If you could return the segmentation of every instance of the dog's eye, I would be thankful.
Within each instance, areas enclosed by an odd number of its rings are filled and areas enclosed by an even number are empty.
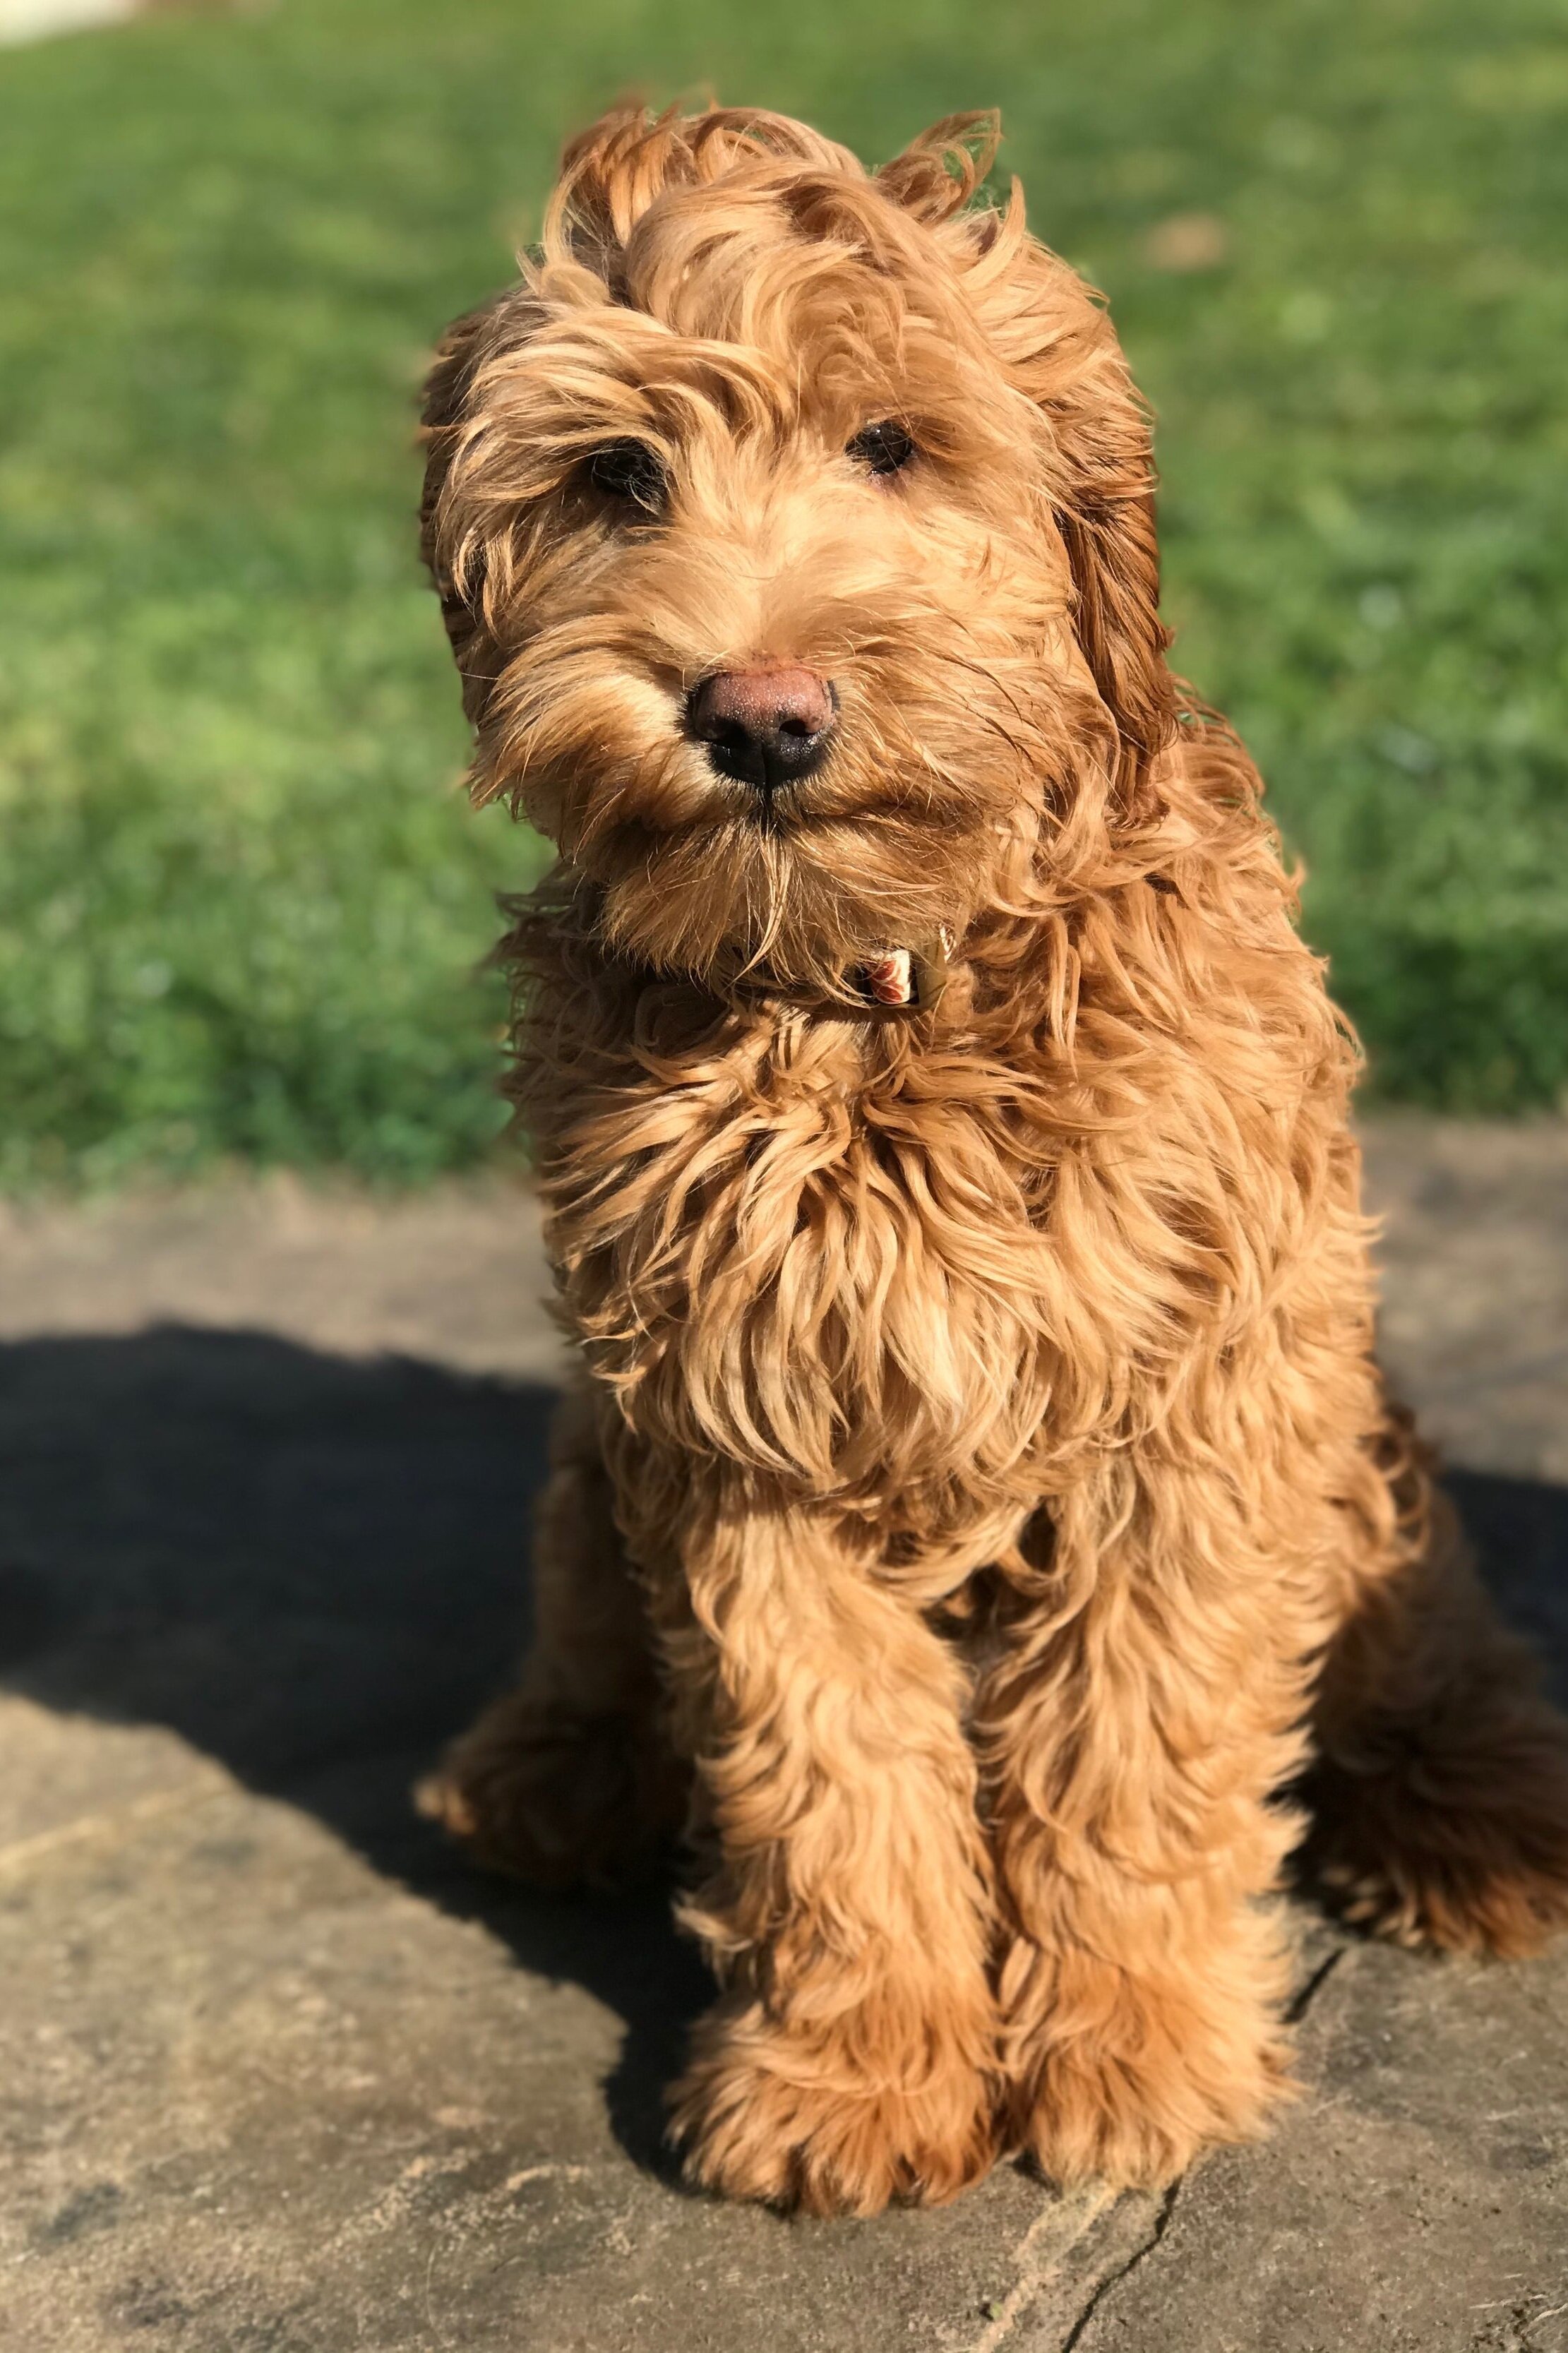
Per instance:
[[[886,476],[900,470],[915,454],[915,444],[907,430],[895,420],[885,420],[866,427],[848,442],[847,454],[876,475]]]
[[[589,483],[601,493],[636,504],[650,513],[658,513],[665,502],[668,483],[663,461],[652,448],[638,439],[627,438],[616,439],[592,453],[587,461],[586,471]]]

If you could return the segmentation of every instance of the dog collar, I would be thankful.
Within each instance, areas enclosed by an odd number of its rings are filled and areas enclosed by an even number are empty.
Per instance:
[[[841,1017],[856,1008],[878,1012],[931,1011],[940,1002],[950,978],[956,934],[944,925],[931,941],[921,947],[892,947],[877,950],[840,969],[820,990],[782,980],[763,965],[751,965],[719,985],[719,994],[743,998],[774,997],[822,1013]]]

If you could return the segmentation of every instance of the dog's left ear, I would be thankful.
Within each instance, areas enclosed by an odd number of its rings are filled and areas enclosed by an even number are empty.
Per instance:
[[[1021,189],[1015,181],[1005,208],[965,208],[990,168],[1000,133],[995,115],[954,117],[936,125],[877,175],[882,188],[933,227],[960,273],[974,315],[1012,380],[1034,405],[1045,423],[1047,487],[1073,573],[1079,641],[1121,738],[1116,797],[1125,818],[1144,812],[1150,766],[1175,733],[1176,694],[1164,656],[1171,638],[1159,618],[1159,575],[1151,417],[1135,389],[1102,300],[1064,261],[1027,234]]]
[[[461,679],[465,710],[476,725],[481,718],[500,661],[485,615],[486,550],[469,518],[455,512],[449,493],[455,460],[471,425],[476,376],[486,363],[522,345],[539,325],[539,305],[528,289],[518,287],[454,322],[440,340],[424,386],[420,437],[426,450],[426,470],[420,512],[421,551],[441,603],[442,615]]]

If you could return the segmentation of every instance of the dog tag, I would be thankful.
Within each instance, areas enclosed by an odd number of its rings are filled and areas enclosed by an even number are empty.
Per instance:
[[[867,960],[858,968],[864,992],[871,1002],[890,1007],[909,1006],[918,1002],[911,954],[908,949],[897,949]]]
[[[929,1010],[939,1002],[949,978],[949,960],[953,942],[952,933],[944,926],[935,941],[923,950],[892,949],[868,958],[855,968],[855,979],[868,1001],[876,1005]]]

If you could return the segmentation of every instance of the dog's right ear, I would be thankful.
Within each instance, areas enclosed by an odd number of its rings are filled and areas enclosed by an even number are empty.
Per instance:
[[[1074,579],[1074,627],[1119,737],[1115,800],[1124,818],[1140,818],[1149,794],[1149,773],[1174,731],[1174,689],[1164,659],[1170,638],[1158,613],[1158,548],[1153,532],[1153,450],[1149,413],[1136,392],[1103,303],[1068,264],[1028,234],[1018,181],[1002,208],[974,202],[1001,142],[1001,123],[993,112],[937,121],[876,174],[876,186],[934,232],[958,271],[976,322],[1008,375],[1046,423],[1047,490]]]
[[[1132,384],[1104,304],[1065,261],[1030,237],[1016,181],[1004,207],[973,203],[994,161],[1001,130],[995,114],[956,115],[934,125],[877,174],[878,187],[934,230],[957,268],[974,316],[1013,382],[1037,409],[1047,431],[1047,487],[1073,575],[1075,624],[1080,646],[1118,733],[1117,800],[1123,816],[1135,817],[1144,805],[1152,767],[1175,729],[1175,692],[1164,658],[1169,637],[1160,619],[1151,417]]]
[[[1161,571],[1153,517],[1153,441],[1150,413],[1138,396],[1104,303],[1063,259],[1032,238],[1024,223],[1024,198],[1016,180],[1005,209],[973,209],[945,227],[973,309],[992,348],[1047,427],[1047,488],[1074,577],[1074,620],[1085,658],[1121,739],[1115,797],[1128,819],[1145,812],[1152,765],[1174,733],[1174,684],[1164,660],[1171,636],[1161,619]]]
[[[460,675],[466,712],[478,723],[500,666],[486,617],[487,554],[483,533],[467,501],[454,497],[455,475],[484,430],[474,396],[480,369],[522,346],[540,324],[540,305],[527,288],[514,288],[454,322],[440,340],[424,387],[420,436],[426,456],[420,514],[421,552],[439,598],[445,625]]]
[[[1104,303],[1068,263],[1026,234],[1021,193],[1016,182],[1005,210],[973,212],[952,223],[943,235],[962,241],[962,269],[976,315],[1014,382],[1034,405],[1048,430],[1048,486],[1074,579],[1076,634],[1121,739],[1116,797],[1123,816],[1135,819],[1146,807],[1151,770],[1175,731],[1176,691],[1165,658],[1170,637],[1161,619],[1151,415],[1132,382]]]

